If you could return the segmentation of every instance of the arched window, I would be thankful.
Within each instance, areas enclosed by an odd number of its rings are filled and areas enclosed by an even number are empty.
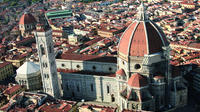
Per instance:
[[[49,78],[49,74],[46,74],[46,78],[48,79]]]
[[[77,90],[79,93],[80,90],[79,85],[77,85]]]
[[[93,84],[89,85],[91,86],[91,91],[93,91],[94,87],[93,89]]]
[[[69,85],[67,81],[66,84],[66,89],[69,90]]]
[[[183,98],[181,94],[180,97],[179,102],[182,102],[183,100]]]
[[[45,55],[45,50],[43,46],[44,45],[40,45],[40,50],[42,55]]]
[[[42,65],[45,69],[47,67],[47,63],[43,62]]]
[[[80,68],[80,65],[75,66],[78,68]]]
[[[111,97],[112,102],[116,101],[115,100],[114,94],[112,94]]]
[[[52,53],[52,48],[50,44],[49,49],[49,53]]]
[[[140,64],[135,64],[135,69],[140,69],[141,68]]]
[[[45,67],[47,67],[47,63],[45,63]]]
[[[94,69],[92,70],[96,70],[96,67],[95,66],[91,67]]]
[[[107,86],[107,94],[111,93],[110,92],[110,88],[108,84]]]
[[[22,81],[20,79],[19,82],[20,86],[22,83]]]
[[[125,65],[125,61],[122,61],[122,64]]]
[[[61,64],[62,67],[65,67],[65,64]]]
[[[54,65],[54,61],[52,61],[51,64],[52,67]]]
[[[24,85],[24,81],[22,79],[22,85]]]

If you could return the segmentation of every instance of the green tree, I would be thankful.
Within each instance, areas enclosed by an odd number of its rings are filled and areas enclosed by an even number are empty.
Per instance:
[[[41,0],[32,0],[32,4],[33,3],[40,1]]]
[[[199,36],[196,38],[197,42],[200,42],[200,36]]]
[[[17,5],[17,2],[16,1],[12,1],[10,5],[13,6]]]

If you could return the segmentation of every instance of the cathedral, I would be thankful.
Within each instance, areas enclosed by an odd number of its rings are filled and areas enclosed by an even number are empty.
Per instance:
[[[174,108],[186,105],[187,103],[187,88],[183,82],[183,77],[173,70],[169,63],[169,50],[170,52],[169,44],[161,28],[148,18],[143,2],[138,9],[137,19],[133,21],[123,33],[119,42],[118,49],[118,53],[117,57],[105,57],[74,54],[62,54],[59,59],[55,59],[55,53],[53,48],[52,31],[48,25],[44,25],[38,24],[35,33],[36,40],[40,62],[40,69],[44,92],[45,92],[57,98],[62,98],[66,99],[71,98],[89,101],[109,102],[110,103],[117,104],[121,110],[135,110],[156,111],[160,111],[164,108]]]

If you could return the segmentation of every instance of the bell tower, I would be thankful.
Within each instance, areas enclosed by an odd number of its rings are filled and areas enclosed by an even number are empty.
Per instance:
[[[36,30],[35,35],[38,52],[39,58],[40,68],[43,85],[43,90],[44,92],[49,94],[53,96],[54,97],[59,98],[60,96],[60,89],[57,72],[56,64],[55,60],[55,56],[52,38],[52,31],[50,27],[46,24],[47,25],[39,24],[38,23]]]

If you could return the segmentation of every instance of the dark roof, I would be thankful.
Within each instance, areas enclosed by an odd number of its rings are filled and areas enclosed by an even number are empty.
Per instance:
[[[66,112],[70,111],[76,102],[71,101],[67,101],[62,100],[54,102],[53,102],[42,104],[44,105],[40,106],[38,110],[42,112]]]
[[[85,71],[81,70],[83,71],[75,70],[73,70],[69,69],[71,70],[67,69],[57,69],[58,72],[65,73],[79,74],[85,75],[89,75],[102,76],[115,77],[116,75],[117,74],[110,73],[106,73],[91,71]]]
[[[73,60],[88,61],[100,62],[113,63],[117,63],[117,58],[116,57],[108,56],[104,56],[90,55],[77,54],[67,53],[66,54],[64,53],[59,57],[58,58],[58,59]]]
[[[12,63],[10,62],[2,62],[4,63],[0,63],[0,68],[7,66],[8,65]]]

